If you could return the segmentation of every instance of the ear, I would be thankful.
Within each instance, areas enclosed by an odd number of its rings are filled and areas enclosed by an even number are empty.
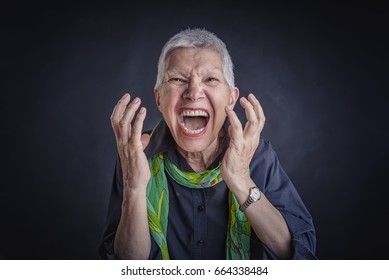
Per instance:
[[[234,107],[239,97],[239,89],[236,87],[234,87],[234,88],[231,92],[230,96],[229,105],[232,105],[230,106]]]
[[[154,95],[156,103],[157,106],[160,111],[161,111],[160,106],[160,99],[159,92],[157,88],[155,88],[154,91]]]

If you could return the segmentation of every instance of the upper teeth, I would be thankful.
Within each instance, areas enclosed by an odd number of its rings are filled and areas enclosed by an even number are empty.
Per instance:
[[[190,116],[197,116],[208,117],[208,113],[206,111],[198,110],[186,110],[181,112],[181,116],[185,116],[183,117]]]

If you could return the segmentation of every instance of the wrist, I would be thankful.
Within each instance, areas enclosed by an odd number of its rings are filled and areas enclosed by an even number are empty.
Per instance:
[[[243,212],[252,204],[260,200],[262,192],[261,194],[261,192],[257,186],[254,186],[250,188],[250,192],[249,195],[244,203],[240,205],[239,210]]]
[[[136,198],[141,197],[145,197],[146,196],[147,184],[139,182],[140,181],[137,182],[133,180],[124,180],[123,183],[123,199],[128,198],[134,197]]]
[[[141,174],[137,175],[133,174],[123,173],[123,187],[126,189],[145,189],[147,186],[150,179],[150,174]]]
[[[246,200],[250,193],[250,189],[257,184],[249,177],[235,177],[234,179],[226,180],[226,185],[235,196],[237,198],[239,205],[243,204]]]

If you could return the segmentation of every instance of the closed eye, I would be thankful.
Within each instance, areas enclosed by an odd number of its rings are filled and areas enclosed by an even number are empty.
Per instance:
[[[205,83],[210,86],[215,86],[219,84],[220,82],[221,81],[217,78],[213,77],[209,77],[205,79]]]
[[[172,77],[174,78],[171,78],[167,81],[170,83],[177,85],[183,85],[187,83],[188,82],[184,79],[177,77]]]

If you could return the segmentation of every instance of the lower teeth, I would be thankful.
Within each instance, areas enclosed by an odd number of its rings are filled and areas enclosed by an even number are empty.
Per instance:
[[[205,128],[205,127],[199,129],[193,130],[192,130],[188,128],[183,124],[183,127],[185,131],[191,134],[198,134],[202,132]]]

